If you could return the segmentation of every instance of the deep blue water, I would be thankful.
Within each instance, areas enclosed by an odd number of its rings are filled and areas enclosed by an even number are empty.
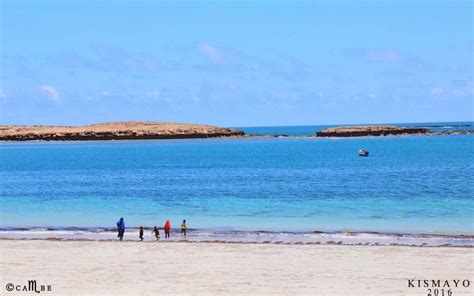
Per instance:
[[[474,135],[451,135],[345,139],[275,138],[143,141],[0,143],[0,227],[43,226],[114,227],[116,220],[123,216],[129,226],[163,224],[165,219],[170,219],[175,227],[183,219],[187,219],[190,228],[249,230],[309,230],[338,231],[342,230],[420,233],[474,233],[473,173]],[[370,150],[370,157],[364,158],[356,155],[359,148]]]

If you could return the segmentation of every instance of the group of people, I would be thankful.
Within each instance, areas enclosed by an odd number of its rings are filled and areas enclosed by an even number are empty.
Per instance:
[[[119,218],[121,219],[115,224],[117,224],[118,236],[119,240],[123,240],[124,235],[125,231],[125,223],[123,218]],[[169,238],[170,236],[171,227],[171,223],[168,219],[166,221],[163,228],[165,234],[165,238]],[[182,224],[181,225],[181,234],[186,237],[187,227],[186,220],[183,220]],[[155,235],[156,240],[160,240],[160,232],[157,226],[154,226],[154,227],[151,233]],[[144,230],[144,226],[140,226],[139,231],[139,238],[142,242],[143,240]]]

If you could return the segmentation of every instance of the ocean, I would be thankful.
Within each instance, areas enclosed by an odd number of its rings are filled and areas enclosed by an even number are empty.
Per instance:
[[[474,246],[474,208],[473,183],[474,135],[445,135],[437,136],[373,137],[337,139],[326,139],[303,137],[283,137],[173,140],[62,142],[0,142],[0,237],[80,239],[115,239],[114,229],[117,219],[124,217],[127,228],[125,239],[138,239],[136,228],[142,225],[147,227],[162,226],[168,218],[176,230],[185,218],[189,226],[188,239],[198,241],[299,243],[317,243],[465,245]],[[250,134],[281,134],[297,136],[309,136],[324,126],[300,127],[258,127],[241,129]],[[470,123],[433,123],[417,124],[437,129],[461,129]],[[357,153],[360,148],[370,151],[370,157],[359,157]],[[177,233],[171,238],[181,239]]]

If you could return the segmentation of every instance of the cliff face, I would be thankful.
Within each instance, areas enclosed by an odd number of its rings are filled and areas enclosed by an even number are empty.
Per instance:
[[[350,126],[348,127],[343,127],[329,128],[316,133],[316,137],[349,137],[372,136],[402,135],[415,134],[426,134],[430,132],[427,128],[407,127],[385,126]]]
[[[241,136],[245,133],[234,129],[203,125],[156,122],[112,122],[100,124],[84,126],[8,126],[6,125],[0,126],[0,141],[28,141],[33,140],[56,141],[95,140],[123,140],[146,139],[174,139],[197,138],[209,138],[218,137]]]

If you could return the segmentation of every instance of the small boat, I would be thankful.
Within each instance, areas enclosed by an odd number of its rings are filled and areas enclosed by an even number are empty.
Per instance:
[[[361,156],[366,157],[369,155],[369,151],[363,149],[359,149],[358,153],[360,157]]]

